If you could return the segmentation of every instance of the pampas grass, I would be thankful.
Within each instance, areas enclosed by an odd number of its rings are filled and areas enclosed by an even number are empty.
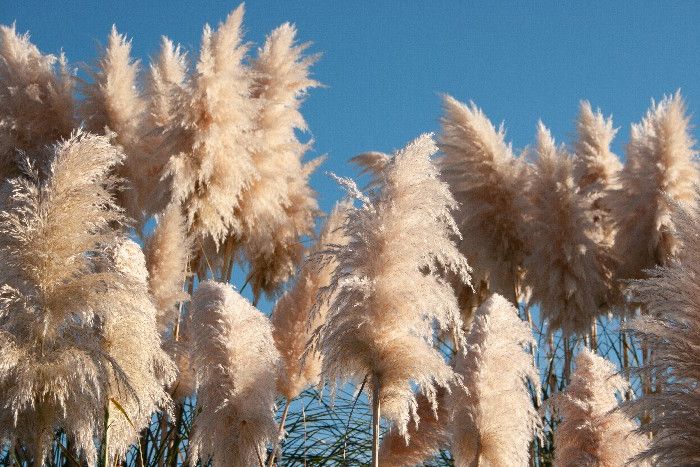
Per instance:
[[[463,256],[458,252],[453,240],[457,230],[450,214],[455,204],[446,184],[441,181],[431,159],[437,148],[429,135],[423,135],[395,154],[382,173],[381,189],[367,197],[359,193],[352,182],[344,181],[361,199],[362,206],[349,210],[345,228],[349,245],[329,249],[338,263],[328,288],[332,295],[325,325],[320,330],[319,348],[323,354],[323,376],[334,385],[337,380],[353,379],[358,382],[367,376],[375,406],[380,405],[383,416],[394,423],[401,434],[406,436],[409,419],[416,418],[416,401],[412,388],[417,387],[435,405],[435,386],[445,387],[454,380],[453,371],[432,344],[434,329],[454,329],[458,340],[462,340],[460,315],[456,300],[450,286],[437,273],[445,268],[459,274],[465,284],[469,282],[469,268]]]
[[[157,309],[159,326],[163,331],[179,322],[179,313],[176,305],[187,299],[189,295],[183,290],[187,272],[189,255],[192,249],[191,240],[187,235],[187,229],[186,222],[178,205],[170,204],[158,218],[158,223],[152,235],[147,239],[145,249],[147,261],[149,289]]]
[[[521,159],[514,157],[511,146],[505,142],[505,131],[503,127],[495,128],[482,111],[473,103],[466,105],[449,96],[444,96],[443,101],[442,132],[438,143],[444,156],[440,161],[441,169],[460,207],[455,216],[462,235],[460,249],[469,260],[475,271],[475,278],[487,281],[490,289],[514,300],[521,277],[521,264],[527,249],[520,206],[527,168]]]
[[[68,66],[64,55],[57,56],[43,54],[30,40],[28,33],[20,35],[13,26],[0,26],[0,119],[0,181],[18,175],[18,151],[24,151],[41,165],[47,163],[51,158],[50,150],[44,151],[44,147],[64,137],[69,136],[74,124],[74,109],[73,90],[75,78]]]
[[[679,252],[680,258],[669,262],[667,266],[648,271],[649,277],[632,283],[630,290],[633,299],[645,304],[648,313],[632,321],[630,326],[635,335],[644,344],[653,350],[653,356],[642,370],[644,375],[656,382],[656,391],[644,395],[628,408],[636,415],[653,414],[652,420],[642,426],[641,432],[653,434],[648,449],[639,455],[639,459],[649,459],[656,465],[691,465],[700,462],[699,440],[700,436],[700,399],[698,395],[700,350],[698,346],[700,339],[700,281],[700,209],[696,206],[676,205],[674,209],[674,234],[683,246]]]
[[[640,278],[643,270],[659,265],[664,265],[676,254],[679,243],[674,231],[674,220],[672,214],[672,202],[679,202],[690,208],[696,201],[695,186],[699,180],[694,141],[689,132],[689,121],[680,92],[670,97],[665,97],[658,104],[654,103],[641,122],[632,126],[631,139],[627,147],[627,160],[619,175],[619,187],[609,192],[604,201],[610,206],[616,224],[615,251],[622,260],[617,272],[620,278]]]
[[[295,130],[307,131],[307,125],[299,109],[309,89],[320,84],[309,77],[309,69],[318,57],[303,55],[309,44],[296,44],[296,28],[287,22],[270,33],[252,65],[255,76],[253,95],[260,107],[256,120],[255,132],[257,137],[252,157],[258,177],[242,195],[238,214],[241,224],[241,239],[243,254],[250,264],[250,280],[256,297],[262,292],[271,294],[293,275],[302,257],[303,247],[299,239],[312,233],[318,209],[315,194],[308,185],[308,179],[321,160],[304,164],[301,160],[312,144],[298,141]]]
[[[274,418],[275,381],[279,356],[274,344],[271,325],[268,319],[228,285],[207,281],[199,286],[193,297],[192,323],[193,327],[193,354],[197,380],[199,413],[190,439],[192,460],[200,459],[205,464],[210,458],[214,467],[231,465],[250,466],[260,464],[265,457],[267,443],[275,439],[277,428]]]
[[[132,242],[125,242],[119,227],[122,217],[109,192],[115,181],[109,174],[124,156],[104,138],[79,132],[55,147],[55,157],[43,179],[27,161],[23,176],[11,181],[13,195],[0,217],[0,252],[4,266],[0,272],[2,295],[0,318],[0,338],[3,360],[0,382],[2,398],[0,417],[1,439],[21,442],[39,464],[48,454],[55,430],[63,429],[90,463],[96,458],[95,439],[103,439],[105,427],[101,423],[105,409],[110,415],[108,458],[120,457],[137,438],[139,430],[148,424],[152,412],[169,404],[169,398],[161,387],[175,376],[172,363],[161,349],[155,318],[155,311],[148,294],[143,257],[139,247]]]
[[[86,97],[80,108],[85,127],[94,133],[105,134],[127,155],[122,163],[117,169],[118,174],[128,183],[119,194],[119,201],[134,220],[141,221],[143,200],[148,194],[139,192],[140,185],[138,181],[143,170],[141,141],[143,133],[143,123],[147,104],[139,92],[138,79],[140,63],[131,59],[131,42],[113,26],[108,39],[108,43],[93,75],[93,81],[83,86],[82,92]]]
[[[177,113],[171,126],[172,138],[178,143],[167,165],[167,173],[170,177],[173,200],[182,204],[190,231],[197,236],[210,239],[218,245],[241,228],[235,214],[243,191],[257,177],[250,151],[250,133],[253,128],[257,105],[251,98],[253,80],[251,71],[244,61],[248,46],[242,42],[242,22],[244,9],[242,4],[229,15],[215,32],[207,25],[203,33],[200,54],[189,92],[179,103]]]
[[[587,233],[595,230],[595,224],[588,214],[586,199],[582,196],[574,179],[574,168],[572,159],[564,148],[556,146],[548,130],[540,122],[537,134],[537,159],[527,191],[528,204],[525,216],[528,222],[528,233],[532,249],[524,262],[526,270],[526,281],[532,288],[532,301],[540,304],[542,317],[548,321],[550,332],[560,328],[567,336],[576,333],[586,334],[599,312],[600,306],[606,303],[608,291],[611,286],[613,262],[609,250],[597,243]]]
[[[328,309],[327,302],[315,309],[317,298],[322,289],[328,286],[337,265],[333,257],[323,257],[322,252],[329,247],[339,248],[347,242],[342,228],[345,220],[347,205],[340,203],[330,214],[316,243],[307,254],[305,262],[293,287],[277,300],[272,315],[273,335],[282,359],[282,363],[277,381],[278,392],[290,400],[296,398],[307,387],[315,385],[320,381],[322,362],[322,354],[313,349],[307,352],[307,346],[311,340],[314,332],[324,323]]]
[[[464,467],[474,465],[499,466],[527,466],[529,459],[529,444],[539,430],[541,422],[528,389],[528,384],[534,385],[534,394],[539,394],[539,374],[526,347],[535,343],[528,324],[520,319],[514,306],[499,294],[493,294],[477,309],[467,340],[467,345],[457,357],[455,369],[464,382],[464,387],[454,389],[447,401],[451,415],[449,427],[452,440],[452,450],[456,466]]]
[[[608,246],[612,244],[614,236],[613,223],[609,207],[605,205],[604,194],[615,187],[617,177],[622,165],[616,155],[610,151],[610,146],[617,132],[613,125],[612,118],[605,118],[599,110],[594,113],[588,101],[581,101],[578,118],[576,123],[577,139],[574,145],[574,177],[581,194],[585,197],[589,204],[587,211],[595,227],[593,231],[587,232],[597,243]]]
[[[565,391],[554,396],[550,402],[562,420],[554,434],[555,452],[554,467],[607,466],[611,467],[626,465],[640,452],[645,448],[648,440],[634,432],[639,426],[618,409],[618,401],[615,396],[616,392],[622,393],[628,389],[630,383],[616,373],[615,365],[585,348],[575,357],[576,368]],[[631,465],[644,465],[634,461]]]

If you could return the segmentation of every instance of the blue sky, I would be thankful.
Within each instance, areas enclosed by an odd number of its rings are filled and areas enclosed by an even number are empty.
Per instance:
[[[370,149],[389,151],[400,147],[422,132],[437,130],[440,113],[440,93],[447,92],[462,100],[474,99],[496,123],[504,120],[514,147],[523,148],[532,141],[537,120],[541,118],[559,140],[570,141],[579,99],[586,98],[613,118],[620,131],[614,148],[620,153],[628,136],[629,124],[641,118],[651,99],[681,88],[693,113],[700,109],[700,2],[460,2],[437,1],[413,2],[386,1],[344,2],[318,1],[248,1],[245,23],[247,39],[259,45],[269,31],[286,20],[297,24],[301,40],[314,42],[311,51],[324,53],[314,70],[315,77],[328,87],[313,91],[303,109],[316,143],[314,155],[327,154],[329,159],[313,180],[323,208],[328,210],[342,194],[322,172],[331,171],[350,176],[356,172],[345,163],[353,155]],[[48,3],[44,0],[4,1],[0,7],[0,23],[17,22],[18,31],[29,31],[41,50],[54,53],[63,49],[72,62],[93,62],[113,23],[133,39],[134,54],[145,61],[158,51],[160,35],[164,34],[186,46],[195,57],[204,23],[217,24],[239,3],[232,1],[69,1]]]

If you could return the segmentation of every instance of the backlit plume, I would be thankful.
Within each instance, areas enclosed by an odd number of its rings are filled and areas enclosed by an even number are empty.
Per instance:
[[[586,234],[595,228],[592,219],[588,216],[586,199],[581,195],[574,179],[573,161],[564,148],[556,146],[548,130],[540,123],[538,127],[535,169],[527,189],[528,202],[526,216],[532,249],[524,263],[526,267],[526,281],[532,288],[532,301],[540,303],[542,317],[548,321],[550,330],[560,329],[566,334],[587,332],[596,316],[600,313],[599,308],[606,300],[612,277],[612,260],[608,251]]]
[[[192,233],[220,244],[230,234],[240,232],[240,224],[235,215],[242,192],[257,176],[250,152],[250,139],[258,104],[251,99],[252,76],[251,71],[244,61],[248,46],[242,43],[241,25],[244,11],[242,4],[214,32],[208,25],[204,29],[200,54],[189,93],[179,104],[169,137],[175,140],[174,153],[166,167],[170,177],[173,200],[183,205],[189,228]]]
[[[561,420],[554,434],[555,452],[554,467],[602,466],[609,467],[625,465],[647,445],[647,439],[634,432],[639,426],[618,409],[617,392],[621,393],[629,388],[629,383],[621,376],[617,374],[615,365],[585,348],[575,357],[576,368],[569,383],[564,392],[555,395],[551,402]],[[636,462],[631,464],[637,466],[646,464]]]
[[[625,165],[619,176],[619,188],[610,192],[605,201],[611,208],[616,223],[615,252],[622,260],[618,272],[621,279],[641,277],[643,269],[665,264],[676,254],[679,244],[674,232],[675,224],[672,214],[672,202],[682,203],[683,209],[692,208],[696,201],[695,185],[700,182],[693,139],[689,132],[689,119],[681,95],[678,93],[671,97],[666,97],[657,104],[653,104],[642,121],[632,126]]]
[[[287,22],[270,33],[253,64],[255,76],[253,95],[259,106],[255,127],[256,137],[252,157],[258,177],[243,194],[238,214],[240,218],[243,254],[251,266],[251,283],[256,297],[262,292],[271,294],[293,275],[302,257],[303,249],[300,237],[312,235],[318,208],[315,194],[308,184],[309,177],[322,159],[303,164],[302,159],[311,146],[311,142],[300,142],[295,134],[296,130],[307,131],[307,125],[299,109],[309,89],[320,85],[309,77],[311,67],[318,57],[302,55],[310,44],[296,44],[296,28]]]
[[[469,283],[469,267],[453,241],[458,231],[450,212],[456,205],[447,185],[440,180],[430,157],[437,149],[430,135],[423,135],[394,155],[381,174],[382,182],[378,190],[365,197],[350,180],[341,180],[361,202],[361,207],[349,209],[345,229],[349,244],[329,249],[338,263],[326,293],[332,293],[326,323],[320,330],[320,349],[323,354],[323,374],[333,385],[338,379],[361,381],[367,376],[367,387],[378,391],[382,415],[394,423],[401,434],[406,436],[408,421],[415,416],[417,405],[413,391],[415,386],[435,405],[436,387],[447,387],[454,379],[454,373],[439,351],[433,347],[434,330],[454,329],[460,343],[462,324],[455,296],[449,284],[442,278],[441,271],[450,270],[459,275],[464,283]]]
[[[0,30],[0,183],[10,177],[18,176],[18,151],[23,151],[43,166],[51,160],[51,151],[43,148],[62,138],[69,136],[74,124],[74,102],[73,97],[74,77],[68,66],[64,56],[45,55],[31,42],[28,34],[19,35],[14,26],[1,25]]]
[[[130,445],[138,439],[139,430],[148,425],[152,412],[168,406],[169,398],[162,388],[175,376],[173,364],[161,349],[154,308],[148,293],[145,264],[139,246],[125,238],[119,225],[123,219],[110,194],[116,180],[109,175],[124,156],[104,138],[79,132],[55,147],[55,158],[43,177],[27,162],[22,176],[11,181],[13,194],[0,218],[0,254],[4,266],[0,271],[0,346],[3,361],[0,370],[0,439],[22,441],[38,465],[49,451],[56,431],[62,428],[90,464],[96,459],[95,441],[103,437],[105,409],[109,412],[109,458],[123,456]],[[120,405],[130,420],[116,407]]]
[[[281,354],[282,362],[278,379],[278,391],[290,400],[298,396],[302,390],[319,382],[322,365],[322,355],[316,350],[305,352],[314,332],[324,323],[328,309],[327,301],[323,303],[312,313],[321,289],[328,286],[337,264],[333,257],[325,257],[320,254],[328,247],[338,247],[347,243],[343,229],[347,205],[340,203],[329,216],[316,244],[311,248],[293,287],[278,299],[272,314],[273,334],[276,345]]]
[[[444,96],[443,103],[442,131],[438,144],[444,156],[440,161],[441,169],[460,207],[455,215],[462,237],[460,249],[474,268],[474,279],[487,281],[490,289],[514,300],[516,286],[520,283],[522,261],[526,251],[526,247],[519,199],[523,190],[527,168],[522,160],[514,157],[511,146],[505,142],[505,131],[502,125],[498,130],[475,104],[466,105],[449,96]]]
[[[539,393],[539,375],[532,358],[526,347],[535,343],[528,323],[520,319],[514,306],[500,295],[494,294],[477,309],[467,341],[467,348],[458,354],[455,370],[463,379],[465,388],[456,387],[448,397],[448,404],[451,415],[450,429],[452,438],[452,451],[456,466],[465,467],[474,465],[493,466],[529,466],[529,444],[540,428],[540,418],[534,407],[528,387],[528,381]]]
[[[213,466],[248,466],[259,465],[259,459],[265,459],[267,443],[276,439],[277,427],[274,418],[275,381],[277,376],[279,355],[274,345],[270,321],[227,284],[208,281],[200,284],[192,299],[193,353],[198,388],[197,405],[202,409],[196,418],[191,438],[191,459],[201,459],[204,465],[211,456]]]

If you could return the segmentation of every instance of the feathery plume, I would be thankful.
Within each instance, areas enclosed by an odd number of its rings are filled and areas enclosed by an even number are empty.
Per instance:
[[[422,464],[436,453],[440,449],[449,448],[450,440],[450,435],[447,429],[449,413],[445,401],[447,393],[445,388],[438,387],[436,394],[435,407],[428,397],[421,394],[417,398],[417,416],[420,421],[416,424],[410,424],[408,428],[408,444],[405,437],[396,430],[392,430],[382,441],[379,456],[379,464],[388,467],[408,467]]]
[[[166,37],[162,37],[161,50],[155,62],[150,64],[146,88],[147,106],[147,113],[144,125],[146,129],[142,142],[144,149],[144,157],[140,183],[149,184],[150,197],[142,200],[146,212],[160,212],[170,200],[170,187],[164,172],[167,162],[174,151],[182,142],[177,139],[183,136],[183,131],[175,131],[178,124],[177,119],[179,106],[184,104],[191,91],[190,86],[186,53],[182,51],[180,45],[174,45],[172,41]]]
[[[43,166],[50,157],[50,151],[43,149],[63,137],[69,136],[74,124],[73,116],[74,104],[72,94],[74,82],[74,77],[68,69],[65,56],[44,55],[30,41],[29,34],[18,35],[14,24],[10,26],[0,25],[0,116],[0,181],[18,175],[17,151],[23,151]]]
[[[308,185],[309,176],[320,163],[321,158],[303,165],[302,158],[313,142],[304,143],[298,140],[295,130],[307,131],[307,125],[299,109],[309,89],[320,85],[309,77],[309,69],[317,59],[317,55],[303,56],[309,44],[296,44],[296,28],[287,22],[270,33],[253,64],[255,79],[253,95],[259,103],[260,108],[255,127],[256,137],[252,158],[258,177],[242,195],[238,214],[241,224],[241,242],[244,256],[250,263],[251,284],[256,297],[263,291],[269,295],[294,274],[304,251],[299,237],[312,235],[318,208],[315,194]]]
[[[149,194],[139,192],[141,175],[144,167],[144,160],[142,144],[143,126],[146,109],[146,102],[140,94],[138,86],[138,78],[140,63],[131,59],[131,42],[113,26],[103,55],[98,62],[97,70],[93,72],[93,82],[85,85],[82,91],[86,97],[80,110],[85,121],[86,128],[92,132],[109,136],[113,142],[121,147],[126,156],[123,164],[117,168],[119,175],[130,184],[119,195],[119,200],[131,217],[140,222],[141,216],[142,199],[147,199]]]
[[[438,178],[438,171],[430,159],[437,149],[430,135],[423,135],[395,154],[383,172],[381,189],[366,197],[361,194],[362,207],[349,209],[345,227],[349,245],[329,248],[338,263],[326,292],[332,294],[326,322],[319,332],[324,378],[335,384],[340,379],[360,380],[369,374],[368,387],[377,394],[383,415],[394,423],[401,434],[406,436],[409,418],[415,418],[416,402],[412,389],[414,385],[435,405],[436,386],[445,388],[454,378],[453,371],[432,344],[435,325],[439,330],[454,329],[458,339],[463,340],[462,324],[457,303],[450,285],[442,279],[441,272],[446,269],[458,274],[464,283],[469,283],[469,266],[450,237],[459,234],[450,212],[456,205],[447,185]]]
[[[438,144],[444,155],[440,162],[442,172],[460,206],[455,216],[463,238],[459,247],[475,269],[475,278],[488,281],[491,290],[515,300],[515,289],[519,286],[522,260],[527,249],[523,229],[519,198],[523,190],[527,166],[522,160],[514,157],[511,146],[504,141],[505,133],[503,126],[496,129],[480,109],[473,103],[466,105],[447,95],[443,99],[442,133]]]
[[[207,24],[204,29],[200,54],[190,92],[180,104],[168,135],[178,143],[175,147],[166,167],[166,173],[169,177],[173,200],[183,205],[190,232],[202,238],[209,238],[219,245],[229,234],[240,232],[240,225],[235,215],[242,192],[257,176],[250,152],[250,141],[257,105],[251,97],[252,78],[250,70],[243,62],[249,46],[241,43],[244,7],[240,4],[214,32]]]
[[[574,180],[572,161],[564,148],[557,148],[548,130],[539,122],[536,149],[538,156],[531,182],[527,188],[526,216],[532,248],[524,263],[526,271],[526,282],[532,287],[532,300],[541,304],[541,316],[549,322],[549,330],[561,329],[566,335],[574,333],[586,333],[599,312],[599,307],[605,302],[612,279],[612,262],[608,250],[596,243],[586,233],[595,229],[587,213],[587,205]]]
[[[629,461],[645,447],[646,441],[643,436],[636,434],[637,424],[617,409],[619,403],[614,393],[628,390],[629,382],[616,373],[615,365],[584,347],[575,359],[576,367],[569,384],[563,392],[555,395],[549,401],[562,419],[554,434],[555,452],[554,467],[611,467],[627,465]]]
[[[194,366],[197,374],[198,401],[201,411],[197,416],[190,441],[192,460],[201,459],[204,464],[211,455],[213,466],[239,465],[244,466],[258,465],[260,458],[264,458],[266,444],[275,439],[277,430],[274,418],[275,379],[277,375],[279,355],[274,345],[271,325],[268,319],[227,284],[207,281],[200,284],[193,296],[192,326]]]
[[[276,302],[272,315],[273,333],[276,346],[281,355],[282,363],[277,381],[278,391],[289,400],[296,398],[305,388],[319,383],[322,364],[322,355],[316,350],[305,352],[314,332],[324,323],[327,312],[327,303],[320,304],[312,315],[320,291],[329,285],[331,277],[337,265],[332,257],[323,257],[322,252],[329,246],[335,247],[346,244],[347,240],[344,236],[343,226],[348,205],[339,203],[329,216],[316,243],[310,250],[293,287]]]
[[[177,104],[183,98],[182,94],[187,92],[188,70],[186,52],[182,51],[180,45],[175,45],[169,38],[162,36],[160,53],[156,61],[150,64],[147,87],[149,119],[152,126],[162,130],[168,128],[177,112]]]
[[[171,203],[158,218],[158,223],[152,235],[147,239],[145,249],[149,288],[158,312],[158,321],[161,331],[165,330],[177,320],[177,304],[189,298],[187,294],[183,289],[187,274],[188,260],[191,249],[191,241],[188,237],[186,222],[179,206]]]
[[[648,278],[633,282],[630,288],[632,297],[636,302],[644,304],[648,313],[634,320],[629,326],[645,346],[653,349],[653,358],[646,363],[643,373],[653,378],[661,390],[646,394],[628,408],[636,415],[653,412],[652,420],[641,427],[642,433],[654,433],[648,449],[637,457],[650,460],[656,465],[691,465],[700,463],[700,397],[698,397],[700,349],[697,344],[700,340],[700,235],[700,208],[695,204],[691,206],[675,205],[673,213],[675,234],[682,246],[679,251],[679,257],[670,261],[667,266],[650,270]]]
[[[606,206],[604,197],[606,192],[616,187],[616,177],[623,166],[615,154],[611,152],[610,145],[617,132],[613,125],[612,118],[605,118],[599,110],[594,113],[588,101],[581,101],[578,119],[576,124],[578,137],[574,147],[574,176],[581,194],[588,202],[588,214],[595,226],[595,230],[587,233],[595,242],[608,248],[612,246],[614,238],[614,227],[610,212],[610,207]]]
[[[527,382],[534,386],[534,393],[539,395],[539,375],[526,346],[536,344],[529,325],[520,319],[514,306],[502,296],[493,293],[476,311],[471,329],[467,337],[467,347],[458,354],[455,370],[463,379],[465,387],[456,389],[447,397],[451,415],[450,429],[452,436],[452,451],[456,466],[484,465],[495,466],[527,466],[529,457],[529,443],[540,428],[540,418],[533,404]]]
[[[95,439],[102,439],[104,411],[109,411],[109,458],[122,456],[138,436],[139,430],[149,424],[152,412],[168,405],[169,399],[162,387],[174,377],[174,367],[161,348],[155,320],[155,310],[149,298],[143,256],[137,244],[125,240],[117,225],[124,219],[109,193],[117,181],[110,174],[124,156],[103,137],[79,132],[55,147],[55,156],[43,183],[35,169],[27,162],[24,176],[11,180],[12,194],[7,209],[0,214],[0,259],[4,265],[0,272],[0,352],[4,356],[0,371],[0,439],[23,442],[38,465],[47,456],[55,431],[62,428],[91,463],[96,458]]]
[[[679,92],[672,97],[667,97],[657,104],[653,104],[642,121],[632,126],[630,142],[627,147],[627,157],[625,165],[619,175],[620,187],[611,191],[604,200],[611,208],[613,217],[616,221],[615,252],[622,260],[618,269],[619,278],[640,278],[643,270],[659,265],[665,265],[678,249],[678,240],[674,232],[671,202],[675,201],[689,207],[696,203],[695,185],[700,182],[693,139],[689,132],[689,119],[685,111],[685,105]]]

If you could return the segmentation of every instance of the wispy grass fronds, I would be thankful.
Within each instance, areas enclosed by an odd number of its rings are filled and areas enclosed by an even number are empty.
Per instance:
[[[131,42],[113,26],[104,52],[92,74],[93,80],[85,85],[82,90],[85,97],[80,109],[87,129],[95,133],[108,135],[113,143],[119,145],[126,156],[122,165],[117,168],[118,174],[129,183],[119,195],[119,200],[129,215],[137,221],[141,221],[142,198],[147,199],[148,193],[139,193],[139,181],[144,169],[141,139],[144,133],[143,128],[146,106],[146,102],[139,92],[139,79],[140,63],[131,59]]]
[[[178,309],[177,305],[189,297],[183,289],[187,273],[189,255],[192,249],[191,240],[187,235],[187,225],[179,205],[171,204],[157,218],[158,223],[152,235],[147,239],[145,250],[148,273],[149,289],[158,313],[158,319],[159,327],[162,332],[174,326],[178,319]]]
[[[680,258],[669,262],[667,266],[648,271],[649,278],[633,282],[631,289],[633,299],[644,304],[649,313],[633,321],[631,325],[633,331],[643,344],[653,349],[653,358],[648,361],[644,373],[655,382],[658,391],[646,394],[630,407],[637,415],[647,413],[653,414],[651,421],[642,426],[642,433],[654,433],[649,448],[639,458],[654,460],[655,465],[692,465],[700,462],[700,396],[698,398],[700,349],[700,269],[700,209],[696,206],[677,206],[674,211],[674,233],[681,244]]]
[[[539,376],[532,357],[525,347],[536,344],[528,323],[520,319],[514,306],[502,296],[494,294],[477,309],[467,340],[467,347],[458,354],[455,370],[463,379],[465,388],[456,387],[448,397],[449,409],[451,413],[450,429],[452,437],[452,451],[456,466],[463,467],[474,465],[505,466],[527,466],[529,459],[529,445],[541,425],[540,418],[532,400],[528,385],[534,385],[534,394],[539,394]]]
[[[581,193],[586,199],[588,203],[587,213],[596,229],[587,233],[595,242],[608,248],[612,246],[614,239],[614,224],[609,208],[604,201],[605,194],[616,186],[618,174],[623,165],[618,158],[610,149],[610,145],[617,132],[613,125],[612,118],[605,118],[599,110],[593,111],[588,101],[581,101],[578,118],[576,123],[577,137],[574,147],[574,177]]]
[[[321,160],[305,164],[301,160],[312,144],[298,141],[296,130],[307,131],[307,125],[299,109],[309,89],[318,86],[318,82],[309,77],[311,65],[319,58],[315,55],[303,56],[310,44],[296,44],[296,27],[286,23],[270,33],[252,65],[255,76],[253,95],[260,107],[255,126],[256,138],[252,158],[258,177],[243,194],[239,211],[242,233],[243,256],[250,262],[251,283],[256,297],[262,292],[271,294],[293,275],[303,255],[303,247],[299,238],[312,235],[318,208],[315,194],[308,184],[309,177]]]
[[[50,161],[50,150],[43,151],[44,146],[52,144],[63,137],[69,136],[74,124],[74,103],[73,96],[74,76],[68,68],[66,60],[62,54],[58,57],[48,54],[44,54],[30,41],[29,34],[18,34],[14,24],[10,26],[0,26],[0,116],[0,181],[19,175],[17,151],[23,151],[40,161],[40,166]]]
[[[329,216],[316,243],[310,250],[293,287],[276,302],[272,315],[273,333],[276,345],[281,354],[282,362],[277,382],[278,391],[289,400],[296,398],[303,390],[318,383],[322,367],[322,354],[317,350],[305,351],[315,331],[325,322],[328,302],[321,303],[312,314],[321,289],[328,286],[337,264],[333,257],[324,257],[320,254],[329,246],[336,247],[346,244],[343,227],[348,206],[340,203]]]
[[[659,265],[664,265],[676,254],[679,244],[675,233],[671,202],[678,202],[692,206],[696,201],[695,185],[700,181],[696,159],[695,143],[689,131],[689,117],[686,113],[685,104],[679,92],[671,97],[665,97],[658,104],[654,103],[640,123],[632,125],[630,142],[627,147],[627,156],[625,165],[619,175],[620,186],[609,193],[606,198],[617,224],[615,247],[616,254],[622,259],[618,272],[620,278],[642,278],[643,270]]]
[[[208,281],[200,284],[193,296],[192,325],[194,366],[196,370],[198,390],[197,404],[202,410],[197,416],[190,440],[190,457],[194,463],[199,458],[205,465],[210,457],[213,466],[248,466],[259,465],[259,459],[265,459],[266,444],[276,439],[277,428],[274,417],[275,382],[278,370],[279,355],[274,345],[270,321],[227,284]]]
[[[37,171],[27,162],[24,175],[11,181],[13,194],[0,217],[0,253],[4,265],[1,271],[0,345],[3,361],[0,371],[1,439],[24,444],[37,464],[47,456],[55,431],[62,429],[91,463],[96,457],[95,439],[102,439],[104,410],[111,411],[109,457],[122,455],[137,436],[138,430],[147,425],[153,411],[168,404],[169,399],[161,385],[174,377],[172,363],[160,348],[160,340],[142,266],[136,267],[131,254],[142,255],[137,262],[143,266],[142,254],[136,244],[125,242],[119,226],[123,218],[109,193],[117,181],[109,175],[124,156],[103,137],[79,133],[57,145],[54,158],[42,183]]]
[[[443,103],[442,132],[438,143],[444,155],[440,162],[442,171],[460,207],[455,216],[463,238],[459,247],[474,268],[475,279],[488,281],[490,289],[514,300],[515,286],[519,283],[521,263],[527,250],[525,240],[519,199],[523,190],[527,166],[521,159],[514,157],[511,146],[505,142],[505,130],[503,126],[497,129],[474,103],[466,105],[449,96],[444,96]]]
[[[586,199],[581,195],[574,178],[574,168],[572,159],[563,147],[557,147],[548,130],[540,122],[537,134],[537,159],[527,191],[528,202],[526,216],[532,248],[524,262],[526,270],[526,281],[532,288],[532,300],[541,304],[541,316],[548,321],[550,332],[560,328],[567,335],[587,332],[596,316],[600,313],[599,308],[607,299],[607,295],[612,279],[612,259],[608,250],[602,245],[596,243],[587,233],[595,229],[593,221],[588,215]]]
[[[178,124],[179,106],[185,104],[190,91],[190,78],[186,53],[166,37],[162,37],[160,54],[150,65],[145,88],[145,95],[147,99],[147,110],[145,120],[145,133],[141,141],[144,151],[139,181],[141,193],[149,193],[148,199],[142,199],[146,213],[161,212],[170,201],[171,193],[170,185],[163,172],[170,157],[184,142],[177,138],[186,136]]]
[[[555,452],[554,467],[604,466],[623,466],[646,447],[647,439],[634,432],[639,427],[634,421],[618,409],[617,391],[621,394],[629,388],[629,382],[616,373],[616,369],[613,363],[585,348],[575,357],[576,368],[564,392],[556,394],[550,401],[557,414],[562,420],[554,433]]]
[[[320,333],[320,348],[323,354],[323,374],[333,385],[338,380],[351,379],[359,383],[367,376],[370,392],[377,392],[383,415],[395,424],[401,434],[406,436],[409,419],[415,418],[416,404],[413,388],[417,387],[435,405],[436,387],[445,387],[454,380],[454,372],[433,345],[434,330],[454,329],[458,339],[463,340],[459,310],[452,288],[442,279],[441,272],[446,269],[458,274],[464,283],[469,283],[469,266],[452,241],[458,230],[450,212],[457,206],[447,185],[438,178],[438,172],[430,158],[437,149],[430,135],[423,135],[395,154],[383,172],[381,188],[367,196],[362,195],[351,181],[343,181],[362,201],[362,206],[349,210],[345,227],[349,245],[330,249],[338,263],[327,291],[332,293],[327,320]]]
[[[450,445],[450,434],[448,429],[449,413],[445,399],[447,394],[445,388],[437,388],[435,404],[424,395],[417,396],[417,416],[419,420],[417,424],[409,424],[408,429],[409,442],[398,430],[394,430],[385,435],[381,443],[379,459],[380,465],[390,467],[412,466],[421,465],[432,457],[441,449],[447,449]]]
[[[242,4],[214,32],[208,25],[204,28],[201,49],[190,93],[178,104],[178,112],[171,129],[171,137],[178,143],[167,165],[167,172],[170,176],[173,199],[182,204],[191,232],[201,237],[210,238],[219,245],[230,234],[240,232],[240,225],[235,215],[242,193],[257,176],[250,152],[251,144],[250,139],[258,104],[251,99],[252,77],[251,70],[244,62],[248,48],[242,41],[242,22],[244,9]]]

